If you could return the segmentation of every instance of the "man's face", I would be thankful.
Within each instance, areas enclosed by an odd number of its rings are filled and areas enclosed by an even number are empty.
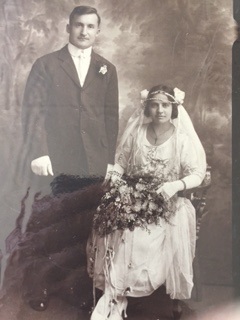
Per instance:
[[[84,15],[75,15],[71,23],[67,25],[67,31],[69,34],[69,42],[80,49],[85,49],[91,47],[94,43],[96,38],[100,31],[99,28],[98,23],[98,19],[96,14],[86,14]]]

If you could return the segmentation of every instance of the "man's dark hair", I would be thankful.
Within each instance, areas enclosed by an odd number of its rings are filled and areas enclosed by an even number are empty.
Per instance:
[[[152,87],[149,91],[147,99],[151,97],[152,94],[158,92],[158,91],[162,91],[167,93],[174,97],[174,92],[173,88],[170,87],[165,85],[159,85]],[[171,103],[172,101],[172,113],[171,118],[174,119],[178,117],[178,106],[174,100],[170,97],[168,95],[168,99]],[[147,100],[145,105],[144,114],[147,118],[148,117],[150,116],[149,107],[149,101],[151,100]]]
[[[98,26],[100,25],[101,21],[101,19],[96,9],[96,8],[88,6],[78,6],[74,8],[69,17],[69,24],[71,24],[75,15],[82,16],[80,15],[91,14],[96,14],[98,19]]]

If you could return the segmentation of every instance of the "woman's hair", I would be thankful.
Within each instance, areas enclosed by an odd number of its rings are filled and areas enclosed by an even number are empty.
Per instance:
[[[149,92],[146,101],[146,103],[144,111],[144,115],[147,117],[149,117],[150,116],[149,107],[150,98],[159,92],[159,93],[162,91],[168,94],[169,95],[166,95],[168,99],[172,104],[172,113],[171,118],[174,119],[178,117],[178,105],[174,99],[171,97],[174,97],[174,92],[173,88],[169,87],[165,85],[159,85],[152,87]]]
[[[69,23],[71,24],[75,15],[79,15],[79,16],[87,14],[96,14],[96,15],[98,19],[98,26],[100,25],[101,21],[101,19],[96,9],[96,8],[88,6],[78,6],[74,8],[69,17]]]

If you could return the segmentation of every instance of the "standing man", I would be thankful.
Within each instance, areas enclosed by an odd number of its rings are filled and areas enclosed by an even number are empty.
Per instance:
[[[67,30],[69,37],[69,43],[59,50],[39,58],[34,64],[28,78],[24,94],[22,116],[25,147],[23,151],[24,167],[31,173],[30,181],[31,187],[29,196],[25,202],[27,215],[32,212],[32,204],[35,200],[35,194],[39,191],[46,194],[51,192],[49,185],[57,186],[57,193],[53,189],[53,194],[78,190],[79,178],[96,176],[104,178],[113,165],[118,131],[118,80],[115,66],[95,52],[92,47],[100,31],[100,17],[96,9],[88,6],[77,6],[70,15]],[[48,303],[48,297],[45,291],[51,291],[51,284],[46,288],[48,284],[42,277],[36,278],[39,269],[39,265],[33,265],[29,273],[29,278],[34,280],[34,287],[27,281],[25,290],[29,295],[29,304],[36,310],[43,311]],[[65,247],[57,249],[64,253],[65,248],[69,250],[76,245],[75,241],[85,250],[85,229],[80,242],[78,236],[81,231],[81,227],[86,229],[86,224],[80,225],[78,229],[70,223],[66,222],[70,215],[66,212],[66,217],[63,217],[64,228],[56,229],[56,236],[60,238],[68,236],[70,243],[59,242]],[[47,243],[45,249],[47,258],[43,254],[44,266],[48,265],[47,271],[51,270],[46,260],[51,253]],[[42,204],[44,213],[49,200],[47,196],[43,202],[38,203],[37,208]],[[89,279],[89,292],[91,292],[91,280]],[[83,278],[88,279],[87,270]],[[60,231],[64,229],[64,236]],[[44,225],[40,228],[44,229]]]
[[[104,177],[114,162],[114,157],[118,131],[118,80],[115,66],[95,52],[92,47],[100,31],[100,17],[96,9],[88,6],[77,6],[70,15],[67,30],[69,37],[69,43],[58,51],[46,55],[38,59],[34,64],[27,81],[23,102],[23,117],[24,139],[28,154],[28,163],[35,175],[42,176],[77,175],[81,177],[92,176],[99,176]]]

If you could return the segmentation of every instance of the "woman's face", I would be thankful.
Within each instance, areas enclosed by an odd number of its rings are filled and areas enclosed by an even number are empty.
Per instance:
[[[170,121],[171,120],[172,110],[172,103],[169,101],[167,96],[161,93],[158,93],[151,97],[155,99],[149,101],[148,105],[150,118],[151,118],[154,123],[166,123]]]

